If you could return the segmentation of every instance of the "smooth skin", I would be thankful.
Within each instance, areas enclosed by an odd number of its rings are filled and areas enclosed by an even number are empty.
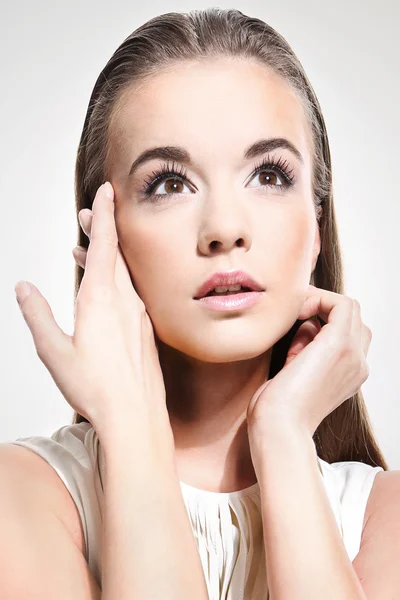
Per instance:
[[[86,268],[76,300],[74,331],[72,336],[67,335],[55,322],[50,306],[37,288],[33,286],[30,294],[23,298],[21,308],[25,320],[31,331],[38,356],[46,366],[63,395],[72,408],[84,416],[92,423],[101,439],[105,441],[114,424],[122,413],[129,421],[133,433],[149,421],[165,429],[165,438],[168,443],[173,443],[165,401],[165,389],[154,338],[153,328],[143,302],[139,297],[131,283],[129,272],[119,249],[114,217],[114,196],[112,186],[107,182],[99,188],[93,203],[93,218],[91,242],[87,253]]]
[[[101,600],[101,591],[87,563],[84,535],[78,509],[63,482],[54,469],[37,454],[23,447],[10,444],[0,444],[0,527],[2,534],[0,544],[0,587],[2,600],[49,600],[53,598],[60,600]]]
[[[127,90],[120,103],[113,124],[110,177],[115,193],[115,213],[119,242],[135,286],[146,307],[155,329],[166,388],[166,399],[175,441],[176,454],[181,480],[200,489],[221,492],[233,491],[255,484],[256,478],[250,453],[246,416],[249,401],[263,383],[269,370],[271,348],[293,325],[306,298],[311,275],[320,251],[319,231],[311,189],[312,169],[310,132],[300,103],[284,81],[261,65],[248,61],[219,59],[179,65],[161,73],[143,86]],[[266,290],[264,299],[250,310],[229,314],[212,312],[193,299],[199,287],[213,272],[240,268],[250,273]],[[141,191],[155,171],[168,161],[155,158],[143,164],[129,177],[131,165],[144,150],[161,146],[180,146],[190,153],[192,164],[175,161],[175,167],[185,167],[188,176],[169,181],[165,179],[153,190],[161,197],[145,199]],[[286,147],[245,160],[244,152],[252,144],[267,137],[288,139],[302,155],[302,162]],[[283,178],[276,170],[253,176],[254,167],[264,158],[280,159],[296,179],[295,185],[285,191]]]
[[[256,393],[249,404],[248,411],[254,427],[250,429],[250,441],[254,432],[254,438],[268,437],[268,427],[273,421],[275,431],[285,420],[285,428],[288,423],[312,435],[316,427],[323,418],[346,398],[350,398],[368,376],[369,370],[366,360],[372,336],[371,330],[362,322],[359,303],[351,298],[310,286],[308,297],[299,315],[300,319],[307,319],[299,329],[289,349],[284,369],[274,378],[266,382]],[[399,536],[398,500],[400,492],[399,470],[377,473],[364,516],[363,531],[360,550],[352,564],[368,600],[385,600],[399,589],[399,580],[393,558],[400,549]],[[90,238],[91,210],[85,209],[79,214],[83,229]],[[86,250],[75,248],[74,255],[78,263],[85,269]],[[257,448],[265,448],[254,441],[253,461],[261,473],[262,461],[257,455]],[[318,322],[308,318],[317,313],[327,324],[322,329]],[[321,389],[329,373],[330,377],[329,396]],[[282,403],[282,398],[289,398],[288,404]],[[326,404],[321,404],[320,398],[326,398]],[[387,575],[384,581],[381,577],[382,571]],[[296,495],[300,496],[301,492],[297,487]],[[319,366],[319,376],[314,375]],[[291,568],[292,578],[294,566],[292,562]],[[333,387],[336,379],[338,388]],[[321,352],[325,358],[321,362]],[[265,432],[261,429],[265,423]],[[309,535],[308,544],[312,543]],[[255,409],[258,403],[258,414]],[[313,586],[317,583],[314,577]],[[302,377],[302,384],[298,385]]]
[[[152,597],[167,600],[183,600],[190,596],[194,600],[207,600],[207,590],[201,563],[183,499],[175,465],[173,438],[165,403],[165,391],[151,324],[143,304],[131,284],[129,272],[121,260],[115,224],[113,190],[107,181],[98,191],[94,200],[90,243],[87,255],[85,271],[75,306],[75,325],[73,337],[65,334],[58,325],[46,300],[34,285],[26,296],[21,295],[21,286],[16,286],[20,307],[32,334],[37,353],[69,404],[88,418],[96,430],[104,455],[101,548],[101,597],[106,600]],[[10,600],[23,599],[27,580],[16,581],[13,572],[1,570]],[[14,530],[19,541],[20,524],[32,515],[19,519],[8,510],[5,514],[13,517],[5,542],[12,543]],[[54,591],[56,573],[62,569],[63,579],[67,578],[71,561],[61,564],[55,552],[51,583]],[[48,551],[52,528],[44,539],[35,527],[30,540]],[[33,583],[29,593],[37,595],[43,586],[41,581]],[[67,590],[75,589],[79,582],[71,568],[68,575],[74,580]],[[24,547],[24,560],[29,561],[33,546]],[[41,561],[39,575],[45,579],[47,564]],[[7,553],[6,544],[0,545],[0,558]]]
[[[293,397],[305,407],[310,390],[310,407],[299,414],[309,416],[316,406],[316,419],[306,421],[311,429],[364,382],[369,370],[365,360],[372,333],[361,321],[358,301],[314,289],[308,302],[309,280],[321,247],[311,193],[311,139],[299,102],[284,82],[260,65],[223,60],[189,65],[161,74],[141,89],[127,92],[115,125],[112,181],[116,194],[116,219],[120,244],[139,294],[144,300],[156,330],[166,380],[167,400],[174,435],[180,478],[187,483],[212,491],[230,491],[249,486],[257,480],[250,448],[246,417],[250,399],[257,397],[268,371],[271,346],[287,331],[304,308],[303,320],[320,312],[321,304],[338,304],[330,319],[338,312],[338,327],[327,325],[321,339],[314,341],[316,324],[307,320],[297,337],[287,359],[293,368],[283,370],[274,383],[275,388],[288,375],[293,375],[292,386],[305,394]],[[395,508],[399,497],[400,471],[377,473],[367,506],[360,551],[353,564],[370,599],[383,598],[400,587],[398,576],[388,557],[399,553],[399,512]],[[200,310],[191,299],[199,284],[212,272],[236,267],[248,270],[269,292],[262,306],[234,320]],[[266,189],[259,176],[249,180],[254,161],[242,161],[242,150],[261,137],[287,138],[301,151],[303,165],[286,149],[271,154],[289,161],[298,183],[283,196],[272,187]],[[182,146],[190,152],[194,162],[187,167],[187,180],[165,179],[154,191],[162,195],[158,203],[144,202],[138,191],[164,161],[156,158],[142,165],[132,178],[128,177],[130,165],[144,149],[166,145]],[[349,324],[343,346],[338,343],[325,366],[325,378],[337,359],[337,388],[330,387],[335,393],[320,405],[325,380],[314,380],[315,389],[309,390],[293,357],[302,350],[312,352],[306,373],[311,385],[319,347],[345,331]],[[361,343],[346,344],[354,320]],[[343,370],[350,355],[354,360],[343,389]],[[87,229],[90,225],[90,211],[86,211]],[[326,307],[321,316],[329,321]],[[84,264],[84,251],[79,260]]]
[[[300,103],[284,82],[260,65],[247,62],[223,60],[197,64],[183,65],[159,75],[139,89],[131,89],[125,95],[115,122],[111,184],[115,193],[115,219],[119,244],[137,292],[147,310],[158,338],[180,479],[192,485],[213,491],[230,491],[254,484],[256,477],[249,441],[246,419],[249,402],[264,384],[272,345],[288,331],[302,310],[309,291],[309,280],[320,250],[319,234],[311,192],[311,139]],[[377,600],[400,590],[399,580],[390,560],[382,562],[385,556],[396,556],[399,551],[399,511],[395,509],[399,496],[399,471],[378,474],[367,507],[361,550],[353,563],[369,599]],[[204,310],[192,299],[197,288],[213,271],[241,268],[250,272],[267,290],[265,301],[255,309],[234,319]],[[146,202],[140,194],[144,182],[163,161],[155,160],[142,164],[132,177],[127,176],[133,160],[146,148],[175,145],[187,148],[194,160],[183,189],[158,203]],[[302,163],[285,148],[273,153],[288,160],[296,176],[296,185],[285,193],[263,185],[258,177],[250,179],[255,160],[243,160],[244,149],[262,137],[287,138],[298,148],[303,158]],[[156,190],[165,194],[165,181]]]

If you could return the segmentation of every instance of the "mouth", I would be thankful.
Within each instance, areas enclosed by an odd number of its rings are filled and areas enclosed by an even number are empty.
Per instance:
[[[220,272],[215,273],[204,282],[199,288],[194,299],[198,300],[212,296],[230,296],[243,294],[247,296],[253,292],[257,292],[264,291],[263,287],[249,274],[241,270],[230,270],[232,271]]]
[[[227,289],[221,286],[214,289],[207,293],[202,297],[217,296],[225,296],[241,294],[246,293],[253,292],[255,291],[249,288],[239,285],[235,286],[231,286]]]
[[[227,311],[243,311],[244,309],[248,309],[260,302],[264,296],[265,292],[261,291],[253,290],[247,287],[237,286],[241,288],[234,290],[230,289],[223,291],[218,291],[218,288],[210,291],[205,295],[201,297],[195,298],[199,304],[209,310],[226,312]]]

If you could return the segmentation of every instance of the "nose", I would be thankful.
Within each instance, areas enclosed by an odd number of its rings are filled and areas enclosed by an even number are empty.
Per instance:
[[[251,246],[251,236],[250,229],[244,216],[242,211],[238,210],[237,204],[232,201],[223,205],[215,203],[212,207],[210,202],[204,208],[204,214],[198,240],[198,246],[199,252],[203,255],[212,255],[218,253],[226,253],[231,251],[235,247],[243,248],[247,252]]]

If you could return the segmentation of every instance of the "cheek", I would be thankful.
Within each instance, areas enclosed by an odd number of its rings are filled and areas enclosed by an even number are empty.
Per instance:
[[[162,228],[146,227],[137,222],[134,227],[124,231],[123,236],[119,235],[120,243],[125,255],[134,284],[135,289],[150,313],[167,296],[173,283],[170,276],[173,272],[174,278],[178,276],[177,272],[180,262],[176,254],[179,250],[178,242],[175,235],[172,241],[168,232]]]
[[[197,266],[198,260],[194,251],[192,230],[189,226],[184,227],[174,219],[170,220],[160,218],[156,228],[153,220],[147,222],[136,215],[125,215],[120,221],[119,239],[130,270],[135,288],[150,314],[158,324],[167,316],[170,321],[173,312],[182,310],[178,299],[187,301],[192,298],[199,283]],[[293,306],[301,303],[309,282],[314,231],[313,216],[312,212],[303,206],[297,210],[293,205],[284,210],[267,211],[263,217],[254,219],[251,229],[251,241],[252,247],[247,257],[243,257],[243,265],[258,275],[268,290],[270,300],[283,308],[288,301],[292,312]],[[176,294],[177,286],[181,293]]]
[[[264,234],[265,246],[263,251],[265,255],[267,285],[282,287],[286,289],[308,286],[314,237],[314,224],[312,218],[308,212],[303,210],[296,214],[288,212],[276,221],[269,223]]]
[[[296,212],[288,211],[273,222],[269,220],[269,225],[266,229],[262,254],[265,258],[264,263],[264,269],[259,271],[264,274],[267,292],[266,311],[268,318],[264,320],[265,331],[271,334],[275,331],[276,341],[289,330],[296,320],[305,300],[310,280],[313,245],[315,232],[315,218],[306,208]]]

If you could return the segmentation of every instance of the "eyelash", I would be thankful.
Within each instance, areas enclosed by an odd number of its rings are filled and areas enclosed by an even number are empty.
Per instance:
[[[151,198],[153,202],[158,202],[171,196],[176,195],[180,195],[179,193],[173,194],[168,193],[162,194],[153,194],[153,190],[160,184],[170,179],[187,180],[187,172],[181,164],[177,169],[174,161],[171,167],[169,163],[165,164],[159,169],[152,172],[151,178],[145,181],[145,184],[140,193],[147,199]],[[283,160],[280,156],[278,160],[268,157],[256,165],[251,175],[250,180],[260,173],[268,170],[276,172],[282,180],[282,185],[270,184],[266,184],[261,187],[269,188],[277,188],[281,193],[293,186],[294,182],[293,169],[291,169],[287,160]]]

